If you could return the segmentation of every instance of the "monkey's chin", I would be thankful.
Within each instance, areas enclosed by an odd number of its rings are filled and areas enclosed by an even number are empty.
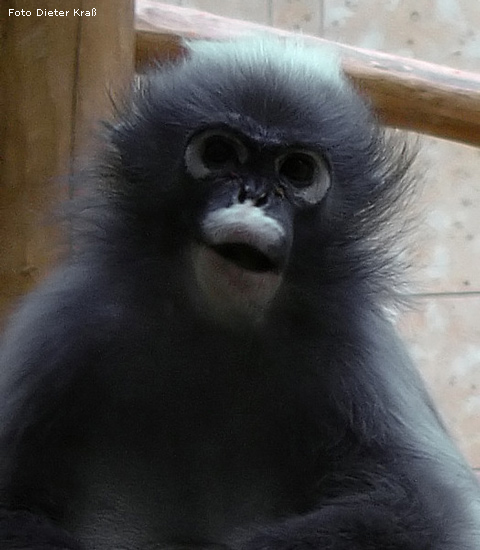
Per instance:
[[[216,318],[228,324],[235,324],[242,321],[251,322],[258,322],[263,319],[281,284],[282,280],[281,272],[272,270],[256,271],[243,267],[221,255],[212,248],[204,245],[195,245],[192,256],[195,275],[198,287],[206,306]]]

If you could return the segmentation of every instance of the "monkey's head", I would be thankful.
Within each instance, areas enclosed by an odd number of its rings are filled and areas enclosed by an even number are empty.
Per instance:
[[[188,54],[184,60],[141,77],[131,100],[111,130],[115,175],[111,193],[121,212],[133,219],[137,238],[148,253],[182,259],[192,287],[208,310],[221,319],[259,321],[276,306],[277,298],[293,292],[308,298],[341,285],[347,293],[350,284],[362,285],[374,294],[384,278],[388,244],[378,236],[400,194],[399,187],[409,163],[384,135],[367,106],[342,74],[337,57],[330,52],[302,46],[299,42],[270,39],[251,39],[227,42],[194,42],[188,45]]]

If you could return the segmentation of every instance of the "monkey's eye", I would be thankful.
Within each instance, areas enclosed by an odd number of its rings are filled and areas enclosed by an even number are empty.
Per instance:
[[[248,152],[244,144],[234,135],[222,130],[209,130],[193,137],[186,150],[185,157],[186,166],[191,175],[197,178],[203,178],[209,175],[221,173],[231,170],[233,170],[246,161]]]
[[[278,170],[280,175],[285,178],[293,184],[300,187],[311,185],[313,182],[317,171],[315,159],[309,155],[302,153],[292,153],[284,157],[280,162]]]
[[[294,195],[311,204],[315,204],[321,201],[330,186],[330,172],[326,162],[321,156],[311,151],[305,151],[291,151],[280,157],[277,161],[277,173],[283,181],[289,183],[293,188]]]
[[[236,163],[238,160],[238,153],[235,146],[236,144],[224,136],[212,136],[206,140],[203,147],[202,156],[202,160],[205,166],[214,169],[221,168],[226,165],[232,163]]]

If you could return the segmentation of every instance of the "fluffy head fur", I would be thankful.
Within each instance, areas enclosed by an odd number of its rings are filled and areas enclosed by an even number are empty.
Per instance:
[[[305,233],[299,228],[298,241],[306,243],[294,258],[297,280],[300,273],[321,283],[364,282],[366,291],[377,298],[392,297],[398,261],[402,249],[400,236],[405,226],[405,205],[411,190],[409,171],[414,155],[397,136],[380,128],[367,103],[363,101],[343,74],[335,51],[306,47],[298,40],[249,38],[244,40],[228,42],[193,41],[187,44],[188,55],[180,61],[143,75],[125,105],[119,108],[116,122],[111,125],[108,138],[112,148],[101,171],[104,196],[107,200],[107,212],[114,208],[116,231],[119,221],[128,219],[127,231],[136,238],[155,235],[156,240],[176,250],[191,239],[195,205],[202,203],[201,191],[187,186],[182,176],[185,146],[194,132],[213,125],[229,127],[266,147],[282,144],[303,144],[322,152],[331,169],[332,185],[322,204],[298,215],[312,218]],[[102,239],[110,233],[104,230],[108,213],[100,213],[96,221],[102,226]],[[182,204],[184,215],[172,217],[176,205]],[[403,224],[395,223],[396,212],[402,212]],[[143,228],[131,224],[134,218],[142,222]],[[112,243],[119,242],[114,231]]]

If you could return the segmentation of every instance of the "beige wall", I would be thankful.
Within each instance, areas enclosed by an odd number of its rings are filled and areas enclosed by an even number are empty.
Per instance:
[[[417,271],[418,293],[414,310],[402,317],[400,324],[423,373],[449,425],[472,464],[480,469],[480,149],[426,137],[422,141],[421,164],[427,167],[425,190],[418,200],[424,214],[419,233],[413,243],[418,249]],[[480,72],[480,5],[478,0],[329,0],[177,0],[169,3],[209,11],[214,13],[305,32],[353,45],[421,59],[466,70]]]

